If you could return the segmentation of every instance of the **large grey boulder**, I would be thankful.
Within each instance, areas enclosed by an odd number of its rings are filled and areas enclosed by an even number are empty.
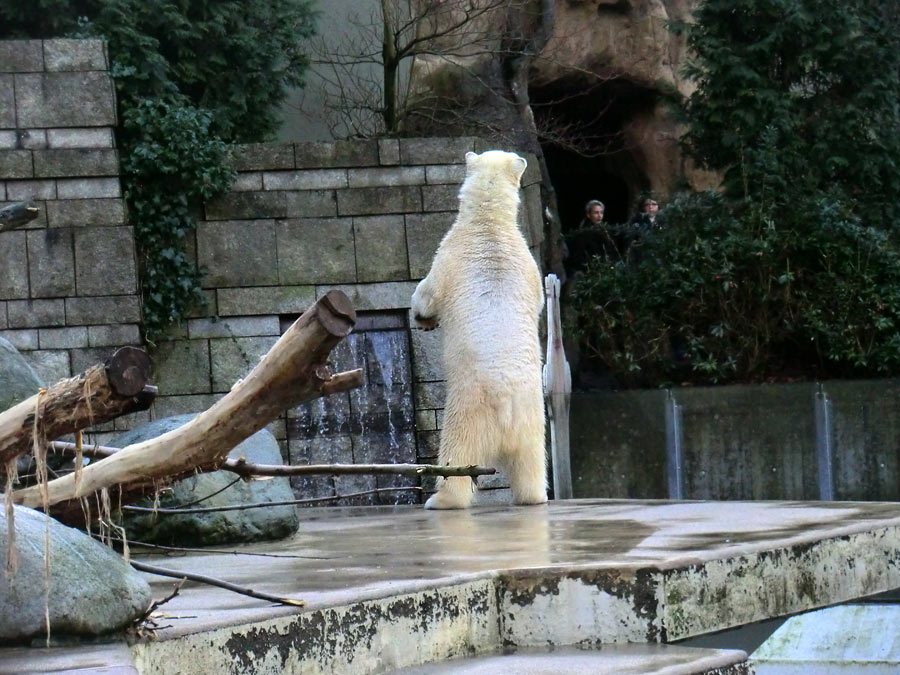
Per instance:
[[[51,634],[100,635],[121,629],[145,612],[152,600],[149,585],[119,554],[78,530],[67,527],[37,511],[16,505],[14,514],[16,555],[18,560],[16,575],[9,577],[0,576],[0,641],[20,641],[45,634],[45,567],[45,532],[49,522],[50,545],[49,608]],[[4,509],[0,509],[0,552],[5,560],[8,543],[8,523]]]
[[[34,395],[44,385],[37,374],[11,343],[4,338],[0,338],[0,412],[4,411],[16,404]]]
[[[288,505],[196,514],[128,513],[124,523],[129,537],[132,541],[174,545],[193,546],[280,539],[294,534],[300,524],[295,505]],[[170,507],[191,504],[197,507],[209,507],[255,503],[289,501],[295,499],[288,478],[254,481],[239,481],[228,487],[236,478],[234,473],[218,471],[198,475],[179,481],[160,495],[159,507]],[[261,430],[233,449],[229,455],[233,458],[245,457],[248,462],[262,464],[283,464],[279,447],[271,432]],[[122,447],[153,438],[183,425],[196,415],[188,414],[156,420],[128,432],[117,440]],[[144,500],[140,505],[151,506],[152,500]]]

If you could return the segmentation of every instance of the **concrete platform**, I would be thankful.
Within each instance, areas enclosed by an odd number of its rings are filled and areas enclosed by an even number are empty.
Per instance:
[[[179,674],[200,673],[376,673],[512,649],[575,646],[586,649],[666,643],[743,624],[830,605],[900,587],[900,503],[695,502],[572,500],[536,507],[485,506],[468,511],[429,512],[417,507],[320,508],[305,511],[296,537],[271,544],[227,548],[246,555],[212,551],[167,557],[138,555],[153,564],[203,573],[257,589],[306,600],[306,608],[279,606],[190,582],[163,608],[156,636],[130,646],[139,673]],[[174,581],[150,576],[156,598],[167,595]]]
[[[900,587],[900,505],[891,503],[684,502],[573,500],[536,507],[482,507],[470,511],[430,512],[415,507],[325,508],[305,511],[298,535],[291,540],[241,549],[253,556],[213,553],[147,559],[156,564],[201,572],[262,590],[304,599],[306,609],[276,606],[209,587],[190,584],[164,610],[169,615],[155,640],[135,644],[131,649],[141,673],[272,673],[297,672],[372,673],[514,647],[579,646],[585,648],[607,644],[668,642],[772,617],[800,612]],[[165,595],[173,582],[153,577],[156,595]]]

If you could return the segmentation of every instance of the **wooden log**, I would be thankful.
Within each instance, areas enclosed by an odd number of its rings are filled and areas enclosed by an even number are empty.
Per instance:
[[[333,290],[321,298],[295,322],[247,376],[233,386],[232,390],[215,404],[186,424],[155,438],[131,445],[109,457],[84,468],[78,484],[73,473],[47,483],[49,512],[64,521],[82,512],[78,498],[118,485],[123,504],[141,495],[159,483],[184,477],[198,470],[213,470],[223,463],[231,449],[274,419],[285,409],[324,395],[357,387],[363,383],[362,371],[358,370],[331,375],[326,363],[332,349],[352,331],[357,316],[344,293]],[[14,502],[34,508],[42,508],[40,487],[34,486],[13,493]]]
[[[35,417],[37,411],[38,437],[49,440],[105,422],[128,413],[148,409],[156,394],[156,388],[148,384],[150,372],[150,360],[145,351],[132,347],[123,347],[103,364],[96,364],[77,376],[66,379],[0,413],[0,467],[33,448]]]
[[[0,208],[0,232],[13,229],[34,220],[39,214],[40,210],[30,202],[17,202]]]

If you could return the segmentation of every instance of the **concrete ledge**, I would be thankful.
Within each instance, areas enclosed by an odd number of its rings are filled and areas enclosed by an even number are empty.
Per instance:
[[[305,510],[299,532],[293,539],[244,549],[267,557],[192,554],[164,560],[167,566],[195,570],[265,591],[305,599],[307,608],[273,607],[219,590],[189,585],[167,607],[171,626],[160,631],[156,640],[138,643],[131,648],[140,672],[227,672],[260,673],[307,672],[376,673],[440,660],[515,648],[661,643],[787,613],[798,612],[900,587],[900,506],[890,503],[698,502],[575,500],[534,507],[487,506],[460,512],[431,512],[409,507],[334,508]],[[157,596],[168,592],[172,581],[152,579]]]

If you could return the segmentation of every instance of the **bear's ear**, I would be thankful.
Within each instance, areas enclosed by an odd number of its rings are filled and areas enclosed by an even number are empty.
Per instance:
[[[478,156],[478,154],[469,150],[465,155],[466,165],[470,166]]]
[[[513,153],[512,162],[513,170],[517,178],[519,180],[524,173],[527,166],[527,161],[523,158]]]

